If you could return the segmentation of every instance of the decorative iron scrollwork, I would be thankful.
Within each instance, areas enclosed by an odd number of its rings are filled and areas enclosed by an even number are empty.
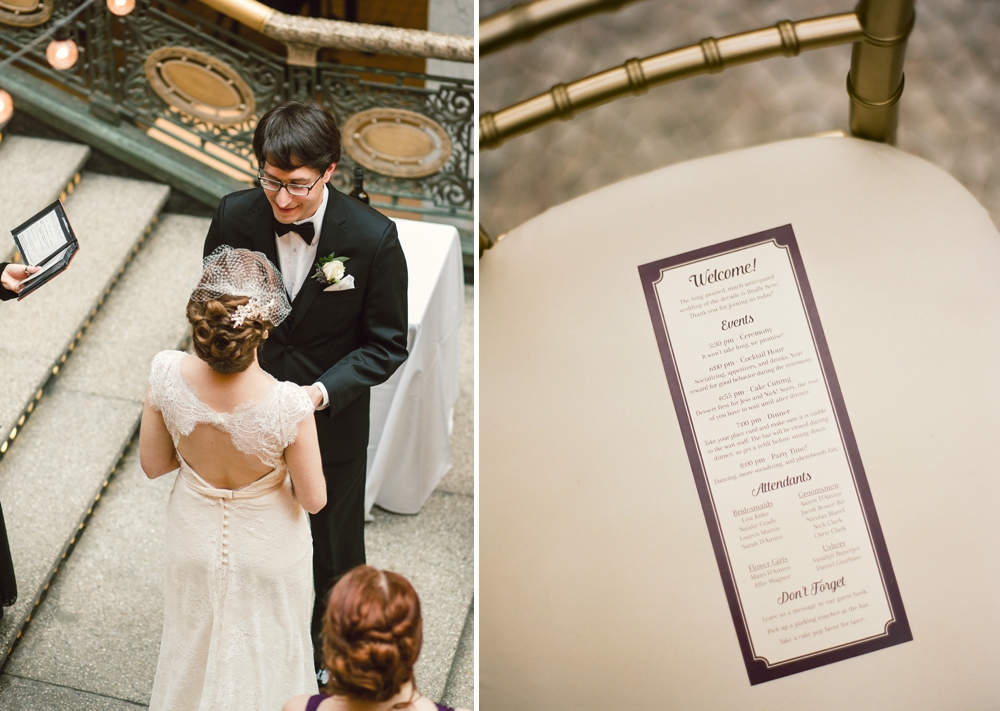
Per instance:
[[[287,99],[316,100],[332,110],[342,128],[353,117],[375,110],[397,112],[412,119],[411,127],[438,127],[425,134],[434,146],[417,171],[395,170],[410,161],[405,152],[376,167],[362,162],[345,140],[345,151],[332,182],[338,189],[350,190],[355,165],[367,166],[366,190],[398,200],[398,208],[471,216],[473,196],[472,159],[473,86],[471,81],[413,73],[322,63],[314,67],[290,66],[285,59],[184,9],[170,0],[138,0],[134,11],[126,17],[113,16],[100,3],[82,13],[70,27],[82,53],[76,67],[59,73],[48,66],[41,51],[24,58],[37,73],[100,106],[95,115],[115,114],[143,128],[154,128],[182,140],[195,151],[227,165],[249,181],[257,173],[251,142],[258,117]],[[0,23],[0,57],[13,53],[36,37],[44,28]],[[0,19],[8,6],[45,8],[54,19],[74,10],[77,0],[0,0]]]

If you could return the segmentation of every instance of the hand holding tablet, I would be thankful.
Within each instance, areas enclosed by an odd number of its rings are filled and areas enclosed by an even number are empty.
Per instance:
[[[19,300],[53,278],[66,269],[79,249],[79,243],[73,231],[61,202],[57,200],[11,231],[23,263],[34,272],[19,282],[17,289],[8,287],[11,291],[17,291]]]
[[[19,292],[22,282],[31,275],[39,271],[40,267],[27,266],[19,264],[5,264],[0,275],[0,285],[4,289],[15,294]],[[12,297],[0,297],[1,298],[14,298]]]

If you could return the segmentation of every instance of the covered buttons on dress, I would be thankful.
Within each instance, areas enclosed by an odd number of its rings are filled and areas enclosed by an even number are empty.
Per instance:
[[[228,566],[228,539],[229,505],[226,499],[221,499],[221,503],[223,512],[222,547],[222,563],[224,566]]]

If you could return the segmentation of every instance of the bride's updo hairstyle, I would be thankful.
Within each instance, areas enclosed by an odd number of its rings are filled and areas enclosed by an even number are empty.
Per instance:
[[[204,259],[204,271],[187,305],[187,317],[192,326],[192,339],[195,353],[215,371],[222,374],[238,373],[247,369],[253,361],[255,352],[270,329],[280,324],[291,310],[280,274],[262,253],[222,246]]]
[[[262,318],[254,317],[245,318],[240,326],[234,326],[233,319],[239,307],[247,305],[250,300],[244,296],[225,295],[205,302],[189,301],[187,308],[187,317],[192,327],[192,342],[195,353],[215,371],[221,374],[239,373],[247,369],[254,360],[254,353],[271,327],[270,323]]]
[[[323,656],[331,677],[326,687],[329,692],[355,699],[376,702],[386,701],[396,695],[405,683],[414,680],[413,668],[419,655],[422,642],[422,622],[419,599],[412,585],[400,574],[361,565],[348,573],[333,587],[323,625]]]

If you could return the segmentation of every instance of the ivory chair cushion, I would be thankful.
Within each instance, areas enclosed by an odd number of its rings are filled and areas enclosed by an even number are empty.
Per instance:
[[[889,146],[846,138],[806,138],[762,146],[683,163],[619,183],[550,210],[508,234],[480,263],[479,403],[480,407],[480,708],[490,711],[649,709],[837,709],[985,709],[1000,706],[1000,237],[986,212],[962,186],[939,168]],[[658,350],[637,269],[642,264],[789,223],[794,227],[912,630],[914,641],[750,687]]]

